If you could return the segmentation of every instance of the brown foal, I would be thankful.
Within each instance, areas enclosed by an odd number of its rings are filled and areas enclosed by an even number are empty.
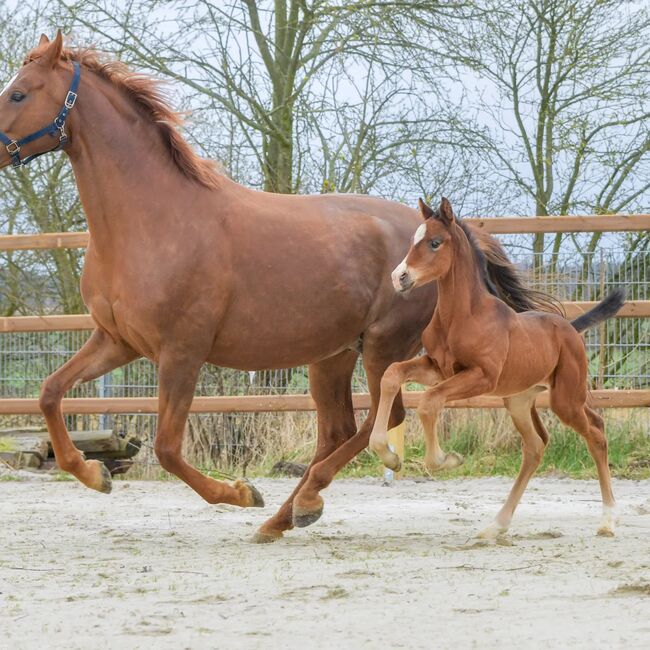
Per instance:
[[[539,465],[549,438],[535,407],[535,395],[546,389],[550,389],[550,407],[562,421],[584,437],[597,467],[603,503],[603,517],[598,534],[610,536],[614,534],[615,506],[611,485],[603,420],[589,405],[587,386],[588,362],[583,340],[579,333],[616,314],[624,302],[624,292],[616,290],[593,309],[570,323],[560,315],[535,311],[517,313],[501,300],[492,289],[484,256],[478,248],[470,230],[454,218],[450,203],[443,197],[439,210],[435,212],[420,200],[420,210],[425,221],[417,230],[407,255],[392,273],[393,286],[401,294],[437,279],[438,300],[433,317],[421,336],[426,354],[389,366],[381,381],[381,397],[369,445],[389,468],[398,469],[402,461],[388,448],[387,429],[393,399],[405,381],[413,381],[432,387],[425,393],[417,410],[426,435],[425,463],[433,470],[459,465],[459,458],[444,454],[439,444],[436,429],[438,415],[447,402],[488,394],[501,396],[522,438],[522,466],[510,494],[493,522],[478,536],[491,539],[506,531],[529,480]]]

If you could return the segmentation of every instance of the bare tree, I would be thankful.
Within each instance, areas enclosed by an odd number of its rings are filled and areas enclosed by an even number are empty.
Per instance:
[[[385,151],[398,147],[409,129],[408,139],[434,137],[430,128],[417,128],[412,117],[395,120],[394,102],[414,85],[417,72],[421,72],[421,82],[431,78],[440,49],[429,45],[433,32],[444,32],[449,18],[470,10],[471,2],[440,3],[429,0],[393,1],[386,0],[339,2],[328,0],[228,0],[218,3],[201,0],[162,3],[139,0],[118,3],[107,0],[59,0],[62,18],[73,28],[81,28],[102,39],[102,46],[148,70],[183,84],[194,94],[194,105],[230,115],[228,138],[234,127],[256,160],[264,190],[287,193],[304,190],[301,164],[306,161],[314,141],[306,142],[303,136],[317,132],[317,142],[325,146],[324,134],[328,129],[336,131],[336,115],[329,125],[318,123],[342,98],[326,98],[327,111],[322,110],[322,96],[333,88],[331,76],[353,66],[361,75],[372,66],[377,83],[372,89],[375,124],[382,121]],[[362,190],[358,172],[367,158],[357,155],[342,187]],[[343,149],[361,154],[360,143],[370,144],[368,124],[360,123],[356,146],[343,143]],[[325,156],[341,146],[341,141],[326,146]],[[403,74],[408,80],[400,88],[395,79]],[[394,75],[392,88],[387,90],[385,80]],[[295,149],[301,136],[304,149]],[[430,102],[435,102],[436,93],[430,93]]]
[[[649,207],[650,123],[650,16],[647,6],[625,0],[483,0],[481,20],[459,24],[457,37],[447,44],[462,71],[468,64],[477,75],[482,95],[473,105],[486,128],[486,143],[497,174],[511,187],[516,186],[536,215],[565,214],[577,211],[611,213]],[[534,250],[540,257],[546,246],[543,233],[534,239]],[[563,239],[558,235],[553,239],[552,263],[556,260]],[[587,244],[587,251],[593,251],[601,235],[597,232]]]

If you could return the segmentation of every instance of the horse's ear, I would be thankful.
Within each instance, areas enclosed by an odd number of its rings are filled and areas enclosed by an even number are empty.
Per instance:
[[[434,216],[433,210],[424,202],[422,198],[418,198],[418,203],[419,209],[422,216],[425,221],[430,218]]]
[[[54,67],[59,60],[60,60],[63,48],[63,36],[61,31],[59,28],[55,37],[52,41],[48,41],[48,45],[40,59],[47,65]]]
[[[38,47],[42,46],[50,42],[50,40],[47,36],[46,34],[42,33],[39,40]]]
[[[453,209],[448,199],[442,196],[439,211],[439,219],[448,225],[451,225],[454,221]]]

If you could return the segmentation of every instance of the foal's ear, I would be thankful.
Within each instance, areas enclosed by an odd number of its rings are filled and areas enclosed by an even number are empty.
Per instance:
[[[424,220],[434,217],[434,213],[432,209],[424,202],[422,198],[418,198],[418,203],[419,209]]]
[[[439,219],[448,225],[451,225],[454,221],[453,209],[448,199],[442,196],[439,211]]]
[[[42,33],[39,40],[38,47],[39,47],[50,42],[50,40],[46,34]]]
[[[44,64],[54,67],[59,60],[60,60],[63,48],[63,38],[61,30],[59,28],[55,37],[52,41],[48,41],[46,35],[45,37],[46,41],[43,41],[44,34],[41,38],[41,43],[47,42],[48,44],[41,58]]]

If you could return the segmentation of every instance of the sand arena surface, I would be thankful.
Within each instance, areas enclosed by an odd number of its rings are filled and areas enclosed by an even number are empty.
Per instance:
[[[472,537],[495,515],[512,482],[509,478],[420,482],[405,480],[387,489],[377,480],[343,480],[324,492],[326,512],[312,528],[293,531],[276,544],[259,546],[248,542],[253,531],[285,499],[295,480],[256,480],[268,503],[264,510],[238,510],[231,506],[210,506],[178,482],[117,482],[109,497],[70,482],[0,482],[0,648],[96,649],[107,648],[179,649],[184,648],[436,648],[650,648],[650,482],[614,481],[621,519],[615,539],[596,537],[601,510],[597,482],[544,478],[533,479],[505,541],[496,545],[481,545]]]

